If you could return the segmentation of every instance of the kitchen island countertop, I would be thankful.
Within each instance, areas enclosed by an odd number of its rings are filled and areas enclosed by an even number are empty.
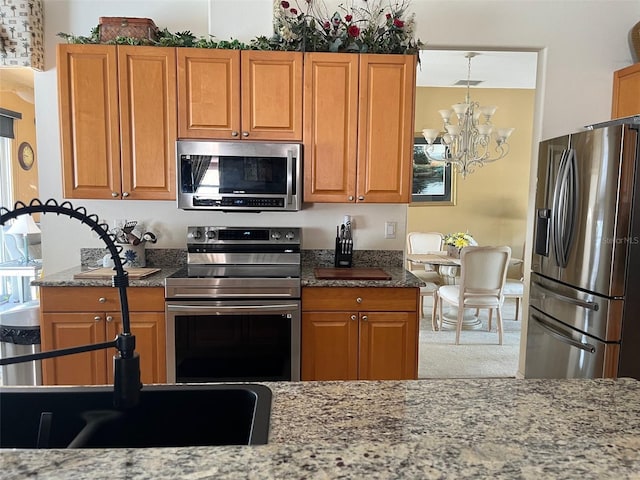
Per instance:
[[[568,479],[637,478],[640,474],[640,382],[630,379],[564,380],[459,379],[449,380],[266,383],[274,392],[269,445],[247,446],[104,450],[5,450],[0,452],[0,479],[39,478],[111,479],[214,478],[218,479],[253,478],[349,478],[407,478],[479,478]]]

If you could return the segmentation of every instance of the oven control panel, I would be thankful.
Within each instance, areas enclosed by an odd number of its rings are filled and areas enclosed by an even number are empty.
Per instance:
[[[298,227],[227,227],[205,226],[189,226],[187,230],[187,244],[269,244],[286,244],[301,245],[301,229]]]

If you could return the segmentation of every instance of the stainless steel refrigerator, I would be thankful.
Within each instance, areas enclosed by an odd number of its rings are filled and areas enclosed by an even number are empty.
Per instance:
[[[589,126],[586,131],[543,141],[540,145],[536,195],[534,237],[531,268],[525,367],[524,378],[571,378],[632,377],[640,379],[640,170],[640,144],[639,139],[640,115]]]

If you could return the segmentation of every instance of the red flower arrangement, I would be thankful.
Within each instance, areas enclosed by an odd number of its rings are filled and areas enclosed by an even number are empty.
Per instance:
[[[287,50],[378,53],[417,53],[423,43],[413,38],[415,25],[414,14],[408,15],[407,10],[410,0],[385,0],[383,5],[382,0],[348,0],[339,6],[339,10],[330,15],[323,0],[291,0],[295,5],[285,0],[274,0],[274,36],[270,43],[278,49]]]

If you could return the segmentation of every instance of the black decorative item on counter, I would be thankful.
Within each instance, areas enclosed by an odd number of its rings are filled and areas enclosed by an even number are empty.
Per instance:
[[[335,245],[335,259],[334,263],[335,267],[341,267],[348,268],[352,267],[353,251],[353,243],[351,225],[350,219],[344,223],[337,227],[337,233]]]

